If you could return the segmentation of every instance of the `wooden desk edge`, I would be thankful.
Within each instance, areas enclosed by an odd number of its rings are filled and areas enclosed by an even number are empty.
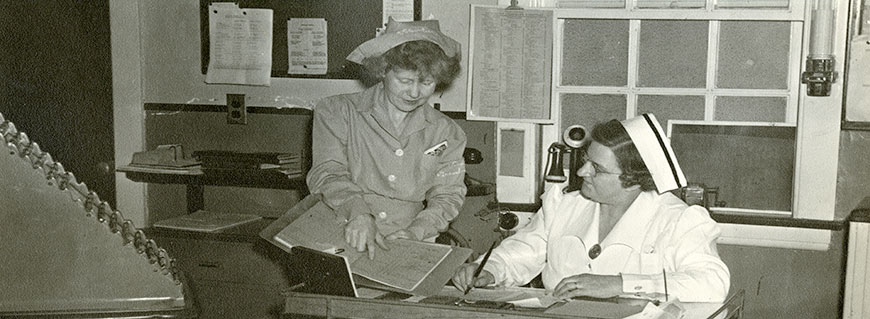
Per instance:
[[[388,318],[438,317],[451,318],[491,318],[495,315],[501,318],[514,318],[518,319],[531,318],[567,318],[580,319],[588,317],[573,316],[545,313],[534,310],[508,310],[466,307],[399,301],[347,297],[287,292],[285,296],[285,304],[284,313],[289,314],[323,316],[329,318],[337,317]],[[727,301],[719,305],[713,313],[704,317],[713,318],[733,311],[742,312],[744,291],[740,290],[732,295]]]
[[[386,300],[321,295],[289,292],[285,296],[284,314],[308,315],[345,318],[353,317],[364,318],[393,318],[397,319],[426,317],[455,318],[492,318],[495,314],[500,318],[514,319],[537,318],[556,318],[575,319],[583,317],[549,314],[532,310],[527,311],[478,308],[433,304]]]

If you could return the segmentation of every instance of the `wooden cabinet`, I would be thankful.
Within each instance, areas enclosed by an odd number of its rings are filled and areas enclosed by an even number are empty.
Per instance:
[[[147,228],[145,233],[167,251],[187,277],[199,308],[200,318],[280,318],[283,300],[281,292],[289,287],[286,265],[289,254],[259,237],[258,233],[276,219],[264,218],[257,221],[212,233],[158,228]],[[128,172],[127,177],[134,181],[169,184],[187,184],[188,210],[202,209],[202,187],[207,186],[235,186],[265,188],[296,189],[303,194],[307,193],[304,178],[287,179],[277,177],[273,174],[251,175],[186,175],[134,172]]]
[[[208,233],[151,228],[147,230],[148,236],[152,238],[174,258],[180,268],[187,276],[198,305],[201,318],[279,318],[282,300],[281,292],[289,287],[286,266],[287,253],[259,238],[256,233],[274,220],[264,219],[259,221],[239,226],[216,233]]]

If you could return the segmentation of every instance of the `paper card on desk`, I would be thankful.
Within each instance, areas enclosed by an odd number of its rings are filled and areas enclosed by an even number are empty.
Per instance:
[[[641,305],[631,304],[625,304],[613,302],[584,300],[571,300],[563,304],[551,308],[544,311],[545,313],[577,316],[582,317],[615,319],[618,318],[624,318],[641,312],[645,308]]]
[[[453,286],[445,286],[438,295],[457,297],[468,300],[484,300],[489,301],[514,303],[521,300],[545,298],[548,294],[546,290],[538,288],[518,287],[501,287],[493,286],[473,288],[467,295]]]
[[[555,304],[564,301],[560,299],[555,297],[549,294],[543,296],[532,298],[521,299],[517,300],[509,301],[509,303],[513,304],[519,307],[528,308],[547,308]]]
[[[154,227],[186,230],[206,232],[213,232],[241,225],[261,219],[260,215],[246,214],[219,213],[199,210],[193,213],[159,221],[154,223]]]

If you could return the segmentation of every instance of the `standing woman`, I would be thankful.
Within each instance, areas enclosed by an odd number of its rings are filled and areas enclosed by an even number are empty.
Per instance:
[[[448,86],[460,71],[460,44],[439,31],[438,20],[399,22],[390,19],[383,34],[360,45],[346,59],[364,66],[370,76],[380,81],[362,92],[332,96],[321,100],[314,109],[312,139],[313,164],[307,175],[307,183],[312,194],[322,196],[322,203],[344,221],[345,242],[359,252],[368,251],[369,258],[373,258],[376,245],[386,249],[384,239],[400,238],[431,241],[458,215],[466,193],[464,182],[465,166],[462,154],[466,144],[466,135],[455,122],[431,106],[428,101],[435,92]]]

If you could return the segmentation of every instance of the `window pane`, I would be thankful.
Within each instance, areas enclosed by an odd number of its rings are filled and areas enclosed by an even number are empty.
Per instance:
[[[584,126],[591,131],[595,124],[613,119],[617,119],[621,120],[626,118],[626,97],[623,95],[602,95],[580,94],[561,94],[561,123],[560,132],[570,125],[579,124]]]
[[[678,124],[674,126],[671,133],[671,144],[688,181],[695,183],[703,183],[706,187],[719,187],[718,200],[725,202],[725,207],[786,211],[790,211],[792,202],[792,184],[794,172],[796,129],[792,127],[698,125]]]
[[[786,106],[787,99],[783,97],[729,97],[721,96],[716,99],[714,119],[721,121],[745,121],[768,122],[786,122]]]
[[[717,8],[788,8],[789,4],[789,0],[719,0],[717,3]],[[794,0],[797,1],[807,1],[805,0]]]
[[[701,88],[705,87],[706,81],[706,65],[708,30],[708,21],[643,20],[641,24],[640,32],[638,86],[642,87]]]
[[[641,8],[701,8],[705,7],[705,0],[678,0],[674,1],[670,0],[637,0],[637,6]]]
[[[556,0],[556,6],[562,8],[586,8],[590,7],[607,8],[625,8],[625,0]]]
[[[667,121],[676,119],[685,120],[703,120],[705,109],[705,96],[664,96],[642,95],[638,97],[637,114],[650,113],[654,113],[662,128],[667,129]]]
[[[583,86],[627,86],[627,69],[628,53],[629,21],[625,20],[593,20],[565,19],[564,24],[562,66],[562,85]]]
[[[787,89],[789,55],[790,22],[722,21],[720,31],[719,56],[717,82],[719,88],[773,89]]]

